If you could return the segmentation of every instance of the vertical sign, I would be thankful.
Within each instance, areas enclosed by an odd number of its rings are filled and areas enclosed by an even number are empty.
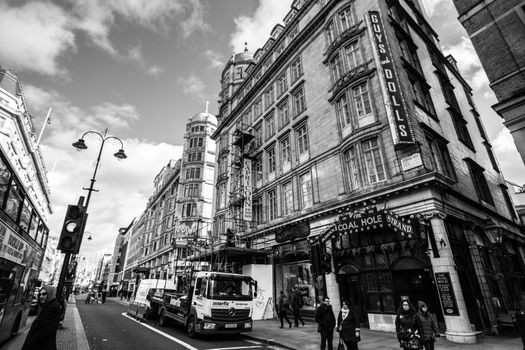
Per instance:
[[[405,144],[412,144],[415,142],[412,128],[409,120],[408,115],[401,91],[398,77],[394,65],[391,52],[389,46],[379,12],[375,11],[369,11],[369,16],[373,35],[376,46],[376,53],[379,59],[379,63],[383,70],[389,107],[390,107],[389,120],[394,140],[394,145]]]
[[[441,273],[435,273],[435,279],[443,311],[444,316],[460,316],[459,311],[449,273],[447,272],[443,272]]]
[[[244,158],[243,163],[243,190],[244,200],[243,215],[243,219],[247,221],[252,221],[252,163],[251,159]]]

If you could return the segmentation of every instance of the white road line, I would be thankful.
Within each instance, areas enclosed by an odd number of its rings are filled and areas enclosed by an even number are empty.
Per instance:
[[[245,341],[252,344],[261,345],[262,343],[258,341],[246,339],[244,339]]]
[[[243,346],[239,347],[229,347],[221,348],[205,349],[208,350],[228,350],[243,349],[247,349],[260,348],[260,346]]]
[[[142,323],[135,319],[129,316],[128,316],[126,312],[125,312],[121,314],[123,316],[138,323],[143,326],[177,343],[191,350],[198,350],[200,349],[194,347],[187,343],[174,337],[167,334],[157,329],[146,324]]]

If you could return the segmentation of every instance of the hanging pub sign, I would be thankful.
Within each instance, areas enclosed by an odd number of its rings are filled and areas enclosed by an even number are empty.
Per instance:
[[[282,243],[288,241],[292,241],[299,238],[307,237],[310,233],[310,227],[308,222],[301,222],[303,223],[298,223],[294,225],[286,227],[279,231],[275,235],[275,239],[277,243]]]
[[[383,72],[390,110],[388,114],[390,127],[393,137],[395,145],[408,144],[415,144],[414,136],[401,90],[398,76],[394,66],[393,59],[379,12],[375,11],[369,11],[369,18],[371,25],[372,34],[376,45],[376,54]]]
[[[252,219],[252,160],[248,158],[244,158],[243,163],[244,161],[243,172],[243,194],[244,198],[243,213],[243,220],[250,222]]]
[[[458,316],[460,315],[455,295],[451,281],[449,272],[441,272],[439,273],[435,273],[435,280],[438,291],[443,312],[444,316]]]

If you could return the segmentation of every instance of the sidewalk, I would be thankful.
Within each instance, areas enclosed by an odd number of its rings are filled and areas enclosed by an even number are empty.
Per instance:
[[[89,350],[89,347],[84,330],[75,302],[75,298],[73,294],[67,303],[66,314],[63,323],[63,328],[57,331],[57,350]],[[5,350],[17,350],[21,349],[33,321],[37,317],[31,317],[26,325],[15,338],[9,341]]]
[[[312,322],[307,322],[305,327],[279,328],[280,324],[279,320],[275,319],[270,320],[254,321],[253,329],[251,333],[242,333],[245,337],[258,340],[268,344],[273,344],[290,349],[313,350],[318,350],[320,345],[320,336],[317,332],[317,324]],[[477,344],[463,344],[453,343],[443,338],[438,339],[435,345],[436,350],[444,349],[451,350],[467,349],[472,350],[519,350],[524,349],[520,337],[504,337],[480,336]],[[359,344],[359,350],[365,350],[372,349],[399,350],[400,348],[394,333],[371,331],[368,329],[361,329],[361,336],[362,340]],[[334,332],[334,340],[333,344],[335,349],[338,342],[338,337],[337,332]]]

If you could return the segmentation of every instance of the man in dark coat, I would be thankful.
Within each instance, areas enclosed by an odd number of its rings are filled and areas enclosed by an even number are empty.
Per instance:
[[[318,324],[318,331],[321,335],[321,350],[326,350],[326,343],[328,343],[328,350],[333,350],[333,333],[336,323],[335,317],[328,297],[323,297],[323,303],[317,308],[315,316],[315,320]]]
[[[299,311],[302,307],[303,305],[303,301],[301,293],[299,289],[295,288],[292,292],[291,305],[293,311],[294,321],[295,327],[298,327],[300,321],[303,327],[305,324],[304,320],[300,317]]]
[[[278,300],[278,317],[279,315],[281,325],[280,328],[283,328],[283,320],[285,319],[288,323],[290,329],[292,326],[292,322],[288,319],[287,314],[288,310],[290,307],[289,300],[288,296],[285,295],[283,291],[281,291]]]
[[[37,317],[34,321],[25,340],[22,350],[56,350],[56,335],[60,320],[61,308],[56,298],[56,287],[45,285],[40,291],[38,297],[41,309]]]

